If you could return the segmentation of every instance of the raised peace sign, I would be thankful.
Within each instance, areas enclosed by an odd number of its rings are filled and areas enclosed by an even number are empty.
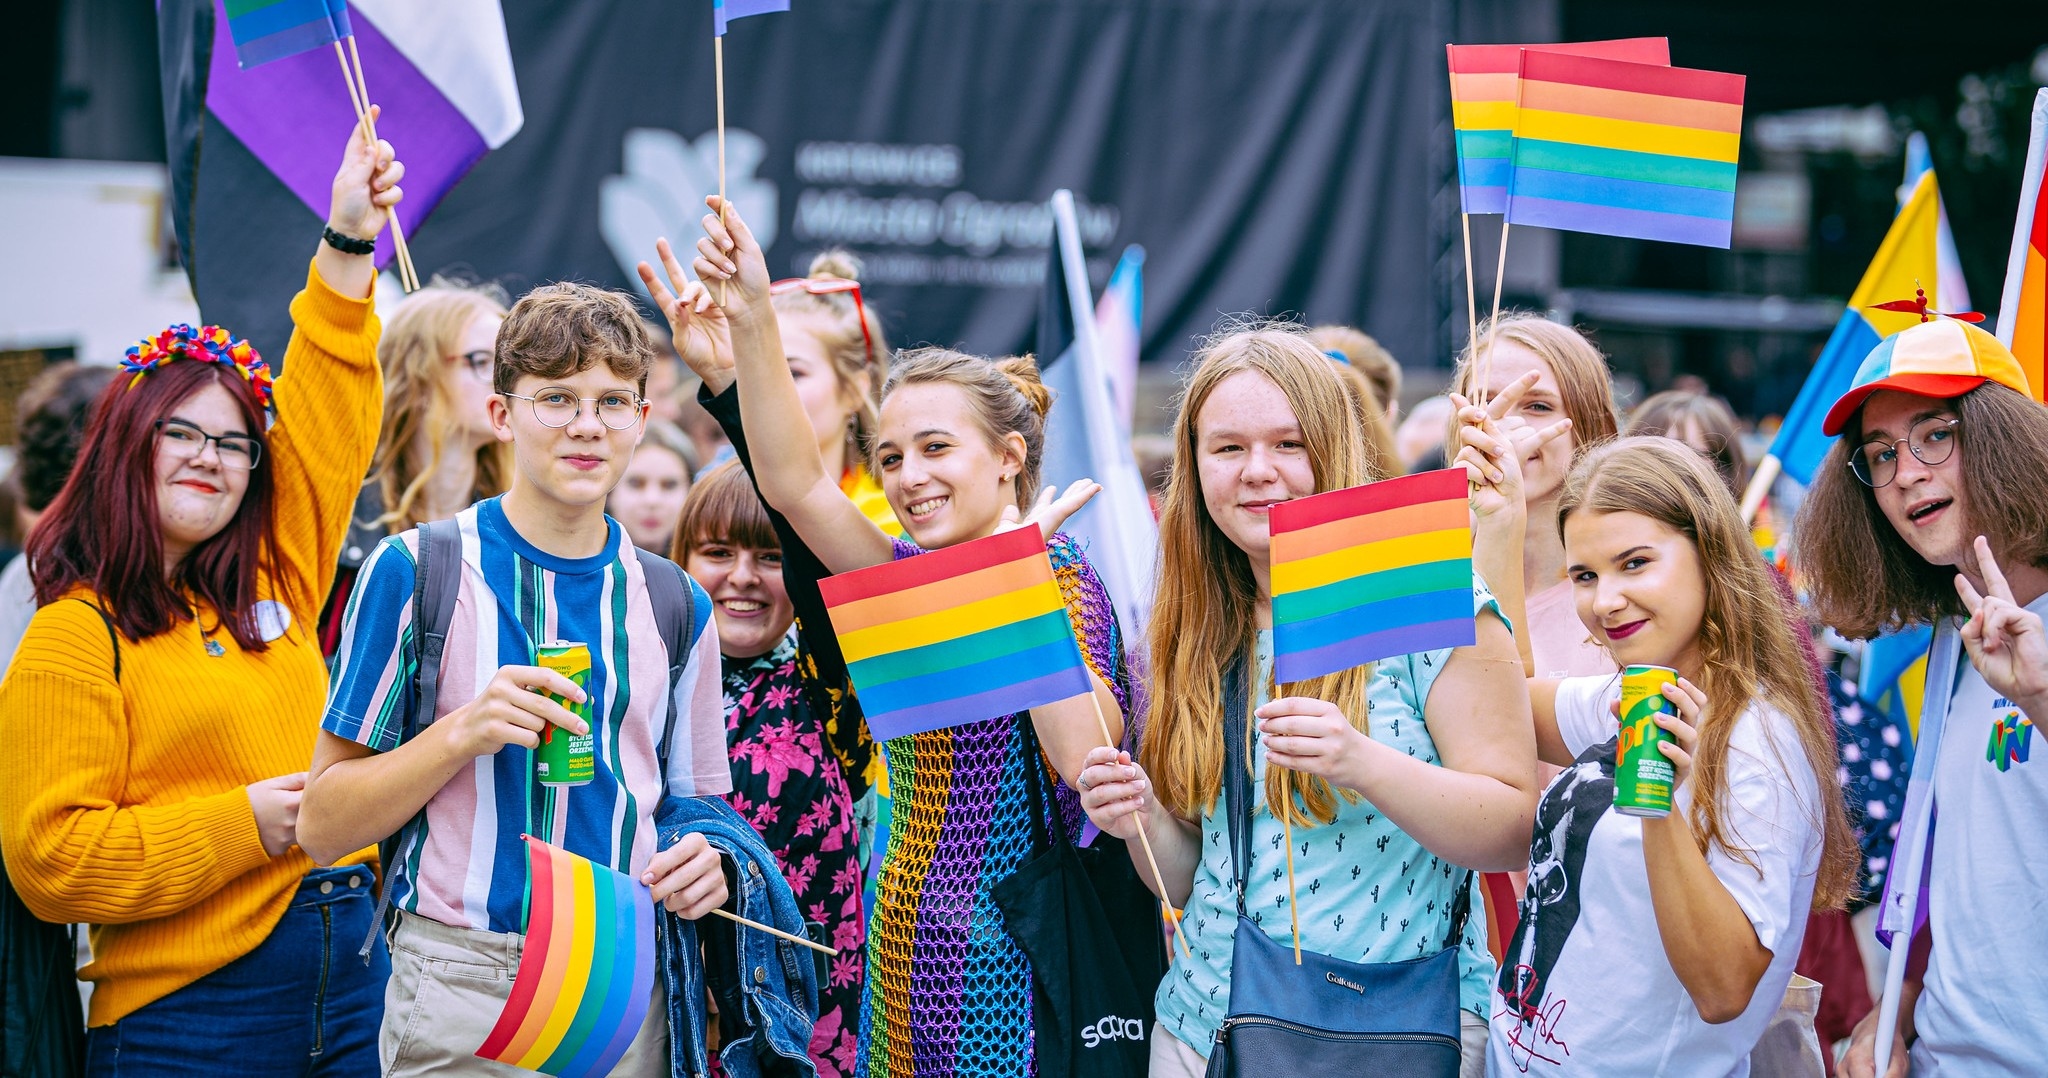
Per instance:
[[[1985,536],[1975,538],[1974,551],[1987,594],[1980,594],[1965,573],[1956,574],[1956,587],[1971,616],[1962,628],[1962,637],[1972,663],[1990,687],[2038,721],[2048,719],[2048,636],[2040,616],[2018,604]]]

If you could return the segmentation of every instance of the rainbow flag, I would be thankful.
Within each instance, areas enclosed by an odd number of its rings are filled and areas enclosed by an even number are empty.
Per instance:
[[[1040,532],[1036,527],[1022,527],[934,552],[826,578],[820,587],[873,737],[879,741],[1009,714],[1087,693],[1093,688]]]
[[[247,69],[334,43],[353,34],[345,0],[220,0],[240,68]]]
[[[654,977],[654,904],[648,887],[616,871],[526,835],[530,859],[530,910],[524,949],[509,1000],[476,1056],[556,1076],[600,1076],[608,1074],[623,1056],[646,1019],[652,997]]]
[[[2037,400],[2048,400],[2048,89],[2038,90],[2032,113],[2032,132],[2022,180],[2022,190],[2000,310],[1997,335],[2021,363]]]
[[[1476,640],[1467,481],[1463,469],[1443,469],[1279,503],[1271,511],[1271,563],[1276,681],[1284,683],[1300,681],[1397,655],[1473,644]]]
[[[714,28],[715,36],[723,36],[727,31],[729,22],[734,19],[774,12],[785,12],[791,9],[789,0],[713,0]]]
[[[1616,236],[1722,247],[1730,247],[1745,77],[1733,74],[1523,50],[1509,179],[1506,222]]]
[[[1522,50],[1529,50],[1608,58],[1663,66],[1669,64],[1668,39],[1659,37],[1553,44],[1446,45],[1462,208],[1463,213],[1505,213],[1507,191]]]

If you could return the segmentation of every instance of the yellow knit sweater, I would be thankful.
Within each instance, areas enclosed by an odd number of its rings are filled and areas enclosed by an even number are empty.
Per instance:
[[[97,610],[66,598],[38,610],[0,690],[0,846],[10,878],[31,910],[48,921],[88,921],[95,959],[81,975],[95,984],[89,1024],[105,1026],[253,951],[277,925],[311,861],[295,847],[272,859],[262,847],[246,784],[307,769],[324,705],[326,674],[316,634],[320,603],[331,586],[350,513],[375,447],[381,410],[381,373],[375,356],[380,326],[369,303],[334,293],[313,270],[291,309],[296,328],[276,388],[277,419],[262,463],[276,485],[274,551],[279,577],[259,580],[258,594],[285,603],[291,628],[262,652],[244,652],[224,630],[212,635],[226,653],[209,656],[199,627],[218,624],[211,610],[144,641],[121,640],[119,681],[108,631]],[[371,860],[369,849],[348,860]]]

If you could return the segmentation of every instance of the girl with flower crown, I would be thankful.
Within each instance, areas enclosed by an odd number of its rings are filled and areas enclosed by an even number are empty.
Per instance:
[[[326,673],[315,630],[353,504],[376,443],[382,399],[369,246],[400,198],[401,165],[357,126],[334,180],[326,231],[292,310],[295,328],[279,383],[255,350],[219,327],[175,326],[135,346],[95,407],[76,468],[28,541],[39,608],[0,691],[0,832],[12,884],[39,918],[89,922],[94,959],[81,975],[95,984],[88,1023],[87,1074],[374,1075],[386,969],[381,950],[367,966],[355,953],[372,919],[372,849],[320,870],[294,844],[305,766],[325,701]]]

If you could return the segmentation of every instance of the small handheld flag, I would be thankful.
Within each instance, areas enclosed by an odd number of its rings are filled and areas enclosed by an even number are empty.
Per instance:
[[[524,950],[510,996],[494,1028],[475,1054],[479,1057],[564,1078],[607,1075],[623,1056],[647,1017],[654,985],[654,904],[648,887],[620,873],[527,835],[530,863],[531,899]]]
[[[1521,54],[1525,50],[1607,58],[1661,66],[1669,65],[1668,39],[1659,37],[1532,45],[1500,44],[1446,45],[1462,209],[1466,213],[1505,213]]]
[[[790,10],[790,0],[713,0],[714,30],[716,36],[723,36],[726,32],[730,21],[739,18],[775,12],[785,12]]]
[[[2048,401],[2048,87],[2038,91],[2032,110],[2032,129],[2000,311],[1997,336],[2009,347],[2027,374],[2034,398]]]
[[[353,34],[345,0],[222,0],[239,67],[248,69],[303,52],[326,47]]]
[[[907,559],[829,577],[819,584],[873,737],[879,741],[1000,716],[1089,693],[1093,690],[1039,529],[1027,526]]]
[[[1463,469],[1444,469],[1279,503],[1271,511],[1275,679],[1283,683],[1301,681],[1394,656],[1476,643],[1468,485]]]
[[[1731,245],[1736,169],[1746,79],[1740,75],[1525,50],[1522,55],[1505,221],[1607,235],[1727,248]]]

